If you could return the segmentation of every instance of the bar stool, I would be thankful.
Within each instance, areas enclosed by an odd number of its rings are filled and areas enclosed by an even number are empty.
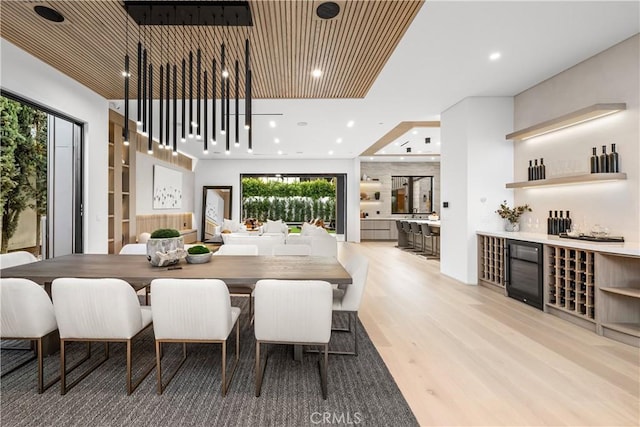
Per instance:
[[[410,243],[407,239],[407,244],[406,248],[414,248],[414,243],[413,236],[411,230],[411,226],[409,222],[407,221],[401,221],[402,228],[403,232],[407,237],[410,235],[412,236],[412,240]]]
[[[399,248],[406,248],[408,245],[407,236],[403,229],[401,220],[396,220],[397,236],[398,243],[397,246]]]
[[[422,233],[422,237],[423,249],[422,253],[428,258],[435,259],[439,258],[436,252],[436,236],[434,233],[434,229],[425,223],[420,224]],[[430,254],[425,251],[426,248],[425,243],[425,239],[430,236],[431,242],[431,252]]]
[[[415,251],[419,252],[424,251],[424,246],[422,240],[422,233],[420,225],[416,222],[409,222],[410,226],[411,232],[413,236],[414,247],[414,251]],[[422,246],[420,249],[416,241],[417,236],[421,239]]]

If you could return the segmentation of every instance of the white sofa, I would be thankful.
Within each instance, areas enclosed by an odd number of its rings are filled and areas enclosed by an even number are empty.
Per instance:
[[[248,245],[254,245],[258,247],[258,255],[272,255],[274,246],[284,244],[285,242],[285,235],[281,233],[277,234],[261,235],[256,235],[241,233],[223,233],[222,237],[225,245],[239,244]]]
[[[326,233],[326,235],[315,235],[313,236],[297,234],[289,234],[286,239],[286,244],[303,244],[311,246],[311,256],[329,256],[337,258],[337,241],[334,235]]]

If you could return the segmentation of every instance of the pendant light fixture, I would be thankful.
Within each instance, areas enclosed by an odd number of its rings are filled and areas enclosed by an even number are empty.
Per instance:
[[[230,154],[231,116],[235,114],[234,121],[235,128],[234,145],[239,146],[242,140],[240,118],[240,94],[244,96],[244,126],[248,139],[248,152],[252,152],[251,112],[252,108],[250,45],[247,33],[241,33],[245,40],[243,53],[241,42],[232,40],[232,33],[228,27],[253,26],[249,1],[232,1],[185,0],[180,2],[124,0],[125,10],[139,26],[161,26],[160,49],[157,55],[152,55],[151,45],[154,38],[152,32],[145,33],[139,28],[137,52],[138,68],[138,119],[142,132],[148,136],[149,152],[153,151],[153,124],[157,119],[159,134],[159,147],[168,149],[173,148],[173,155],[177,155],[178,126],[182,125],[181,140],[187,142],[186,124],[189,124],[188,137],[203,138],[203,151],[207,153],[209,144],[216,145],[218,132],[224,135],[226,140],[225,154]],[[129,71],[128,32],[125,56],[125,100],[129,95]],[[176,33],[163,34],[175,25],[175,31],[182,31],[182,50],[176,45]],[[178,121],[178,96],[182,96],[181,125]],[[156,65],[156,77],[158,90],[154,92],[154,61]],[[154,111],[153,102],[154,96],[158,96],[158,108]],[[244,74],[241,79],[242,54],[244,53]],[[235,97],[235,107],[231,109],[231,97]],[[202,44],[203,39],[215,42]],[[229,71],[234,72],[233,82]],[[172,56],[180,58],[173,61]]]
[[[123,130],[123,145],[128,146],[129,144],[129,90],[130,74],[129,65],[128,42],[129,27],[128,22],[128,14],[125,14],[126,38],[124,68],[123,77],[124,75],[124,112],[125,114]]]

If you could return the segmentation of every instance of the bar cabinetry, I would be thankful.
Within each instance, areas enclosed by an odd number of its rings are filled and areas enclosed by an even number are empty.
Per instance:
[[[623,256],[598,253],[596,257],[595,264],[598,274],[598,290],[597,294],[598,300],[596,314],[599,320],[598,332],[605,336],[636,346],[640,348],[640,257]]]
[[[361,240],[397,240],[398,237],[397,230],[394,219],[361,219],[360,225],[361,231]]]
[[[504,254],[506,238],[482,235],[478,235],[478,254],[479,258],[478,267],[478,279],[480,284],[487,285],[492,288],[504,291],[505,285],[505,258]]]

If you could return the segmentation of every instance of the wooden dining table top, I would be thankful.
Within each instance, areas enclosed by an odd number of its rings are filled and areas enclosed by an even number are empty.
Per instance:
[[[0,269],[0,277],[26,278],[45,286],[59,277],[92,278],[118,278],[127,281],[136,288],[148,285],[152,279],[161,278],[194,279],[213,278],[222,280],[228,285],[236,285],[252,283],[262,279],[307,280],[321,280],[336,284],[352,284],[352,277],[334,257],[303,256],[213,256],[210,262],[201,264],[188,264],[184,259],[174,266],[164,267],[153,267],[144,255],[82,254],[73,254],[8,268]]]

